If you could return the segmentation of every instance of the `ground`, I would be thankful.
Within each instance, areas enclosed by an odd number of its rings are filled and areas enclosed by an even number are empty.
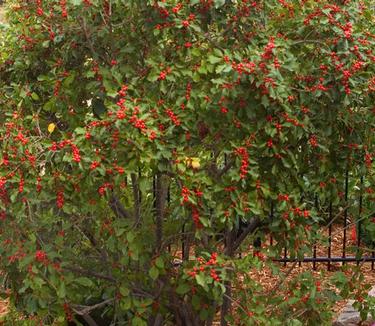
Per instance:
[[[0,7],[0,23],[4,22],[4,9]]]

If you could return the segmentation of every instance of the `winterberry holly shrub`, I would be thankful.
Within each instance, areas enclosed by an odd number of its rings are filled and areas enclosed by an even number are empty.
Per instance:
[[[340,208],[354,216],[358,210],[358,194],[363,193],[361,219],[365,222],[369,244],[375,238],[372,218],[375,187],[373,175],[375,94],[375,31],[372,1],[220,0],[153,1],[149,0],[14,0],[7,2],[7,21],[0,36],[0,163],[0,241],[1,267],[13,303],[20,313],[46,325],[73,321],[90,325],[210,325],[218,319],[222,325],[313,325],[330,323],[332,303],[341,298],[354,297],[364,318],[371,307],[367,302],[360,270],[350,275],[340,271],[325,285],[308,271],[291,280],[286,279],[275,259],[281,256],[285,246],[291,258],[310,255],[314,243],[320,239],[318,229],[327,224],[328,206],[332,204],[340,219]],[[250,271],[269,270],[277,281],[271,289],[265,289]],[[259,237],[264,246],[253,252],[248,246]],[[345,195],[345,175],[350,178]]]

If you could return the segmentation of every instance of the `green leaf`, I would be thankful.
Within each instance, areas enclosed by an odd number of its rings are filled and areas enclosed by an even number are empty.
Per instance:
[[[223,61],[223,59],[222,58],[211,55],[208,57],[208,61],[212,64],[215,64]]]
[[[220,8],[221,7],[225,4],[225,0],[215,0],[214,3],[216,9]]]
[[[155,261],[155,265],[160,269],[164,269],[164,261],[162,257],[158,257]]]
[[[37,93],[33,92],[31,95],[32,99],[36,101],[40,99]]]
[[[147,326],[147,322],[142,319],[138,317],[134,317],[132,320],[132,324],[130,325],[135,326]]]
[[[201,286],[206,289],[207,288],[206,279],[203,273],[198,273],[200,274],[197,274],[195,278],[196,278],[197,284]]]
[[[159,272],[158,267],[157,269],[154,265],[149,271],[149,276],[154,280],[156,280],[157,279],[159,275]]]
[[[74,280],[76,281],[76,282],[84,286],[89,287],[93,286],[93,283],[89,278],[85,277],[80,277]]]
[[[182,295],[183,295],[189,292],[191,288],[191,286],[190,285],[186,283],[182,283],[181,285],[180,283],[176,290],[176,293]]]
[[[126,238],[129,243],[132,243],[134,241],[135,237],[134,233],[130,231],[128,233],[127,231]]]
[[[62,299],[66,297],[66,290],[65,283],[61,281],[59,288],[57,290],[57,296]]]
[[[125,297],[129,296],[130,292],[131,291],[127,288],[123,286],[121,287],[120,288],[120,294],[124,297]]]

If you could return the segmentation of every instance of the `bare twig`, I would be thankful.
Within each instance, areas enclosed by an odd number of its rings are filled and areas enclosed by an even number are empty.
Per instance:
[[[297,261],[296,260],[284,275],[282,279],[271,289],[270,294],[275,293],[281,286],[285,281],[287,278],[291,273],[296,266],[297,265]]]
[[[106,280],[112,282],[112,283],[116,283],[116,279],[111,276],[101,274],[94,272],[90,270],[86,270],[81,268],[72,266],[67,266],[69,267],[65,267],[62,269],[69,271],[79,274],[90,276],[100,279]]]
[[[114,302],[114,299],[112,298],[110,299],[104,300],[104,301],[97,304],[91,306],[77,305],[75,304],[71,305],[71,306],[76,314],[83,316],[87,315],[92,311],[105,306]]]

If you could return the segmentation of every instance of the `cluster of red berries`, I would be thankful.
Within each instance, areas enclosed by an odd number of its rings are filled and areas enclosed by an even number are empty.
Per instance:
[[[42,187],[41,183],[42,179],[40,176],[37,178],[36,189],[36,190],[39,194],[40,191],[41,193]]]
[[[288,202],[289,200],[290,199],[288,194],[279,194],[278,197],[278,201],[283,201]]]
[[[249,61],[246,59],[245,58],[242,62],[238,63],[237,63],[234,61],[231,62],[232,69],[237,71],[240,76],[243,74],[249,75],[255,72],[256,64],[253,62]]]
[[[66,0],[60,0],[60,4],[62,12],[62,16],[63,18],[67,18],[68,15],[66,7]]]
[[[59,92],[61,87],[61,80],[57,80],[55,83],[54,89],[53,93],[55,97],[58,97],[59,96]]]
[[[133,113],[133,114],[129,120],[130,123],[136,128],[142,131],[142,130],[146,130],[147,128],[145,121],[146,120],[140,119],[137,116],[138,112],[136,109]]]
[[[180,11],[183,6],[183,5],[182,3],[178,3],[175,7],[172,8],[172,12],[176,14]]]
[[[31,154],[29,150],[27,148],[25,151],[25,155],[27,158],[29,162],[32,167],[35,167],[36,161],[36,156]]]
[[[314,148],[318,146],[318,143],[316,135],[312,135],[309,140],[309,142],[311,146],[312,147]]]
[[[73,316],[72,311],[69,305],[70,304],[64,303],[63,307],[67,321],[69,322],[73,321]]]
[[[24,191],[24,184],[25,180],[24,180],[23,176],[21,176],[19,184],[19,188],[18,192],[21,193]]]
[[[296,208],[292,208],[293,214],[297,216],[302,216],[306,218],[308,218],[310,215],[310,211],[305,209],[303,211],[301,208],[297,207]]]
[[[236,149],[236,154],[240,156],[241,158],[240,177],[242,179],[244,179],[248,173],[249,159],[249,155],[247,149],[244,147],[240,147]]]
[[[61,190],[57,192],[56,204],[59,209],[61,209],[64,205],[64,192]]]
[[[211,255],[209,260],[207,261],[203,258],[202,257],[198,257],[197,259],[200,265],[199,267],[193,267],[193,270],[188,272],[189,277],[196,277],[196,275],[200,272],[204,272],[207,270],[209,270],[211,278],[216,282],[220,282],[221,280],[220,275],[219,277],[217,270],[211,267],[218,265],[217,264],[217,260],[218,254],[214,251]]]
[[[181,122],[177,115],[170,109],[166,109],[165,111],[167,115],[168,115],[172,122],[175,126],[180,126],[181,124]]]
[[[48,262],[47,254],[43,251],[41,250],[37,250],[35,253],[35,259],[37,262],[46,263]]]
[[[263,60],[268,60],[272,59],[273,55],[273,51],[275,48],[274,37],[271,37],[268,43],[264,49],[264,50],[261,56]]]
[[[93,73],[94,72],[96,80],[98,81],[102,81],[103,77],[100,73],[99,64],[95,61],[93,61],[92,64],[93,64],[92,69]]]
[[[54,41],[55,37],[55,34],[50,26],[48,27],[49,37],[50,41]]]
[[[96,161],[93,161],[90,166],[90,170],[92,170],[92,171],[96,169],[96,168],[100,166],[100,162]]]
[[[102,196],[104,195],[107,189],[113,189],[113,185],[110,183],[105,183],[99,187],[98,190],[99,195]]]
[[[37,0],[36,2],[37,6],[37,10],[36,12],[38,16],[42,16],[44,13],[42,6],[42,0]]]
[[[166,79],[167,75],[171,73],[172,69],[169,67],[165,69],[160,72],[159,75],[158,79],[159,81],[164,80]]]
[[[197,229],[199,229],[203,228],[203,226],[200,220],[200,217],[198,208],[194,205],[192,205],[192,218],[195,225]]]
[[[74,144],[72,142],[71,146],[73,158],[74,161],[78,163],[78,161],[79,163],[81,159],[80,157],[80,153],[78,147]]]
[[[19,141],[24,145],[25,145],[29,142],[28,138],[23,135],[22,132],[19,132],[17,136],[14,138]]]
[[[367,167],[367,168],[371,168],[372,164],[372,155],[370,153],[366,153],[365,156],[365,163]]]
[[[183,187],[182,188],[181,194],[183,199],[183,203],[185,203],[189,202],[190,190],[186,187],[185,186]]]

